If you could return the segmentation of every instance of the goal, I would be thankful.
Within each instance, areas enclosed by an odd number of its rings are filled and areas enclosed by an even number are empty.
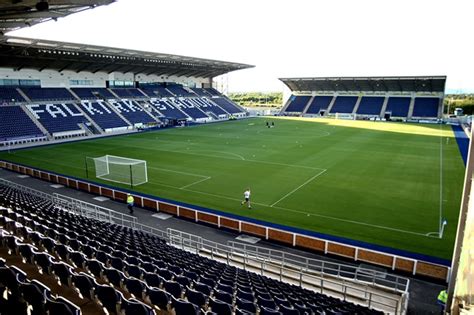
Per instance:
[[[147,183],[148,179],[147,174],[147,161],[135,159],[110,155],[106,155],[100,157],[90,158],[93,162],[96,178],[118,183],[126,184],[131,186],[135,186]],[[87,160],[86,163],[86,171],[88,174],[87,165]]]
[[[342,119],[351,120],[355,120],[355,116],[354,114],[344,113],[336,113],[335,116],[336,119]]]

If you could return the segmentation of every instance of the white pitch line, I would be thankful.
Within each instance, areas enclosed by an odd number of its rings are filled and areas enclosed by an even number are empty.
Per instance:
[[[148,168],[157,170],[161,170],[165,171],[170,172],[181,174],[188,175],[192,176],[205,178],[209,178],[208,176],[197,174],[180,171],[178,171],[162,168],[160,168],[148,166]]]
[[[319,176],[326,172],[326,170],[323,170],[309,179],[299,186],[295,188],[295,189],[291,191],[274,203],[269,207],[272,207],[295,192],[313,180]]]
[[[318,214],[310,213],[306,213],[311,216],[315,216],[333,220],[350,223],[360,225],[368,226],[376,228],[381,229],[389,230],[399,232],[411,234],[422,236],[426,236],[426,235],[422,233],[404,230],[378,225],[371,224],[358,221],[343,219],[335,217]],[[274,208],[292,212],[302,213],[302,211],[295,210],[277,206],[276,206],[272,208]]]
[[[313,167],[298,165],[281,163],[264,161],[248,159],[244,160],[246,161],[260,163],[274,165],[286,166],[298,168],[303,168],[307,169],[320,170],[326,171],[326,169],[321,168]]]
[[[211,179],[211,177],[207,177],[192,183],[179,188],[180,189],[184,190],[185,189],[192,186],[207,180]]]
[[[195,150],[192,149],[187,151],[187,152],[191,151],[192,152],[214,152],[221,153],[233,156],[235,156],[242,160],[247,160],[242,156],[240,155],[235,153],[222,151],[212,150]]]

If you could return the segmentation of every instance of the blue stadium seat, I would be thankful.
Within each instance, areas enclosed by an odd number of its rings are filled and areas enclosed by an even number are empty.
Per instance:
[[[176,105],[169,100],[152,100],[151,99],[150,104],[165,117],[173,118],[178,119],[186,119],[189,117],[181,111],[179,109]]]
[[[319,114],[321,110],[324,110],[328,108],[333,98],[333,96],[315,96],[313,100],[311,102],[306,112],[308,114]]]
[[[80,105],[90,118],[94,120],[101,128],[106,129],[113,128],[126,127],[129,125],[110,108],[108,106],[105,102],[99,100],[95,102],[82,101]]]
[[[85,100],[94,100],[103,98],[106,99],[112,99],[116,97],[107,89],[105,88],[73,88],[71,89],[80,99]]]
[[[168,90],[176,96],[182,97],[186,97],[197,96],[194,92],[186,90],[182,85],[178,84],[169,83],[166,85],[166,89]]]
[[[202,110],[203,112],[208,113],[206,112],[211,112],[215,115],[219,116],[220,115],[225,115],[227,114],[223,109],[206,98],[188,98],[181,101],[184,102],[184,103],[198,108]]]
[[[65,88],[51,88],[29,87],[21,87],[21,89],[28,97],[32,101],[72,101],[76,100],[72,94]]]
[[[211,97],[214,95],[212,94],[207,90],[203,88],[192,88],[193,92],[197,94],[198,96],[207,97]]]
[[[19,93],[15,87],[0,87],[0,104],[1,104],[5,103],[10,104],[18,102],[24,102],[26,101],[23,96]]]
[[[181,100],[175,99],[172,103],[183,111],[189,116],[194,119],[206,118],[210,118],[206,114],[199,109],[196,105],[191,102],[187,102],[183,100]]]
[[[290,98],[290,102],[286,109],[285,108],[285,112],[294,112],[299,113],[303,112],[311,97],[312,96],[302,96],[292,95]]]
[[[78,125],[91,123],[74,104],[35,104],[33,105],[27,105],[28,109],[48,131],[49,133],[53,134],[61,132],[76,131],[83,129]]]
[[[44,136],[41,131],[23,110],[20,106],[0,106],[1,127],[0,130],[0,141],[4,141],[13,139],[26,138],[33,138],[37,137]]]
[[[213,88],[205,88],[205,90],[209,93],[214,96],[221,96],[222,94],[220,92]]]
[[[143,98],[147,97],[138,89],[136,88],[112,88],[111,90],[117,95],[121,98]]]
[[[370,115],[380,115],[385,98],[383,97],[375,97],[363,96],[359,104],[359,106],[357,110],[357,114]]]
[[[221,97],[217,98],[213,98],[210,100],[219,106],[224,110],[231,114],[235,114],[244,112],[244,110],[239,107],[235,104],[226,98],[224,97]]]
[[[358,98],[357,96],[337,96],[336,100],[335,100],[330,112],[331,113],[352,113]]]
[[[122,100],[120,101],[109,101],[110,104],[130,122],[133,124],[144,123],[144,124],[149,123],[156,122],[136,101],[132,100]]]
[[[410,97],[390,97],[387,104],[387,105],[385,113],[390,112],[391,116],[398,117],[407,117],[410,105],[411,99]]]
[[[146,86],[140,87],[140,91],[141,90],[151,98],[164,98],[173,97],[174,95],[169,92],[164,86],[160,85],[157,85],[153,86]]]
[[[415,98],[415,99],[412,117],[437,117],[438,115],[438,109],[440,105],[440,98],[420,97]]]

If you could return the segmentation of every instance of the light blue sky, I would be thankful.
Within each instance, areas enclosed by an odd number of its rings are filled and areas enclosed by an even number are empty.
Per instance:
[[[257,68],[231,73],[228,77],[229,91],[281,91],[284,87],[277,77],[328,76],[365,76],[448,75],[447,90],[452,91],[474,91],[474,40],[472,18],[474,10],[474,1],[470,0],[324,0],[294,0],[288,1],[272,0],[178,0],[168,1],[146,0],[120,0],[110,5],[10,33],[12,35],[127,48],[254,64]]]

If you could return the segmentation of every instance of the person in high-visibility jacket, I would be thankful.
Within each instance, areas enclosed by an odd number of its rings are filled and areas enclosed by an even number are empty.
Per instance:
[[[129,213],[132,214],[133,214],[134,210],[133,209],[134,203],[134,199],[132,195],[130,194],[128,194],[127,197],[127,206],[129,210]]]
[[[441,290],[437,298],[437,302],[441,307],[442,314],[444,314],[445,309],[448,297],[447,291],[445,290]]]

